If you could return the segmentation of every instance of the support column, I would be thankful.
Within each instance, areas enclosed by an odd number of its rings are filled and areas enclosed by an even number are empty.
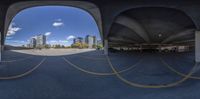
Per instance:
[[[0,63],[2,60],[2,45],[0,45]]]
[[[195,61],[199,63],[200,61],[200,31],[195,31]]]
[[[2,32],[0,32],[0,63],[2,60],[2,50],[3,52],[4,47],[2,43]]]
[[[104,42],[104,54],[107,55],[108,55],[108,40],[105,39]]]

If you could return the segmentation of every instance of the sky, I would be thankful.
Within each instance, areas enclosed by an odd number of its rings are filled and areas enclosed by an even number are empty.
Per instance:
[[[43,34],[47,36],[47,43],[50,44],[61,44],[67,46],[71,45],[73,41],[73,38],[78,37],[84,37],[87,35],[91,35],[96,36],[100,41],[100,34],[98,28],[94,19],[89,13],[81,9],[73,7],[59,6],[42,6],[38,7],[35,7],[26,9],[20,12],[15,16],[10,24],[7,34],[5,43],[8,45],[17,46],[25,45],[29,43],[30,38],[40,34]]]

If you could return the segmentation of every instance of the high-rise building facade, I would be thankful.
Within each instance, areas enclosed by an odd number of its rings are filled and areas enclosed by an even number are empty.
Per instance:
[[[100,40],[98,40],[97,43],[97,45],[102,45],[102,41]]]
[[[88,45],[89,48],[93,48],[95,44],[96,46],[97,42],[97,41],[95,36],[87,35],[85,39],[85,41]]]
[[[96,36],[93,36],[93,45],[97,46],[95,45],[97,45],[97,40]]]
[[[36,38],[36,47],[44,47],[45,44],[46,46],[46,36],[44,35],[37,35]]]
[[[80,43],[84,44],[85,42],[87,44],[88,48],[95,48],[95,47],[97,44],[97,40],[95,36],[88,35],[85,37],[85,41],[82,37],[78,37],[73,40],[73,44]]]
[[[30,40],[29,48],[30,47],[31,48],[35,48],[36,46],[36,38],[32,37]]]
[[[31,48],[40,47],[40,48],[45,46],[46,44],[46,36],[44,35],[38,35],[36,36],[31,38],[30,40],[29,47]]]

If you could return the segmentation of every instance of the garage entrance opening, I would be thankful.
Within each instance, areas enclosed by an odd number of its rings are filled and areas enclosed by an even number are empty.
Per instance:
[[[79,8],[67,6],[36,6],[38,7],[33,7],[25,9],[19,12],[11,21],[7,32],[4,46],[4,50],[2,52],[2,59],[1,64],[5,66],[0,70],[0,79],[13,79],[22,77],[27,75],[34,71],[42,65],[47,66],[51,65],[54,66],[58,65],[59,63],[65,63],[60,65],[62,66],[66,64],[62,58],[62,57],[80,53],[87,53],[91,52],[98,53],[102,53],[102,47],[103,47],[99,30],[96,21],[91,14],[84,10]]]
[[[13,19],[11,22],[6,36],[5,47],[3,58],[10,56],[16,56],[14,55],[7,55],[6,52],[12,53],[12,52],[28,54],[34,55],[37,53],[34,51],[41,51],[47,55],[53,56],[60,55],[71,54],[67,52],[75,53],[82,52],[99,49],[102,49],[102,45],[99,30],[95,20],[92,15],[91,15],[86,11],[79,8],[63,6],[40,6],[36,7],[28,8],[19,12]],[[41,53],[38,54],[42,55]]]

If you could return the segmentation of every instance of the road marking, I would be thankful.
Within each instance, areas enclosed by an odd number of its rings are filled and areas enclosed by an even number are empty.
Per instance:
[[[87,70],[84,69],[79,66],[74,64],[64,57],[63,56],[64,61],[68,63],[68,64],[81,71],[86,73],[94,75],[103,76],[115,75],[116,73],[113,72],[109,73],[108,72],[106,73],[95,72]],[[136,67],[138,63],[140,63],[142,59],[140,59],[140,60],[128,68],[127,68],[123,70],[117,71],[117,73],[123,73],[128,71]]]
[[[87,56],[76,55],[76,56],[87,59],[94,60],[107,60],[104,58],[100,58],[94,57],[96,58]]]
[[[193,72],[196,68],[198,64],[195,64],[188,74],[186,76],[179,80],[171,83],[159,85],[147,85],[139,83],[136,83],[128,80],[121,76],[116,70],[110,60],[108,56],[106,56],[107,59],[109,63],[109,65],[113,71],[114,73],[115,71],[116,76],[123,82],[126,84],[127,84],[133,87],[146,88],[155,88],[153,89],[158,88],[164,88],[173,87],[179,85],[181,83],[182,83],[190,78],[190,76],[195,72]]]
[[[46,57],[45,57],[39,62],[40,63],[36,65],[31,69],[21,74],[16,75],[12,76],[4,77],[0,77],[0,80],[8,80],[20,78],[26,76],[30,74],[38,68],[39,68],[40,65],[43,64],[46,59]],[[44,53],[42,54],[45,56],[46,56]]]
[[[187,75],[183,73],[178,71],[178,70],[175,69],[166,62],[161,58],[160,59],[165,66],[170,70],[180,76],[184,77],[188,76]],[[188,78],[196,79],[200,80],[200,77],[196,76],[192,76],[192,75]]]
[[[39,63],[39,64],[36,65],[31,69],[21,74],[16,75],[12,76],[4,77],[0,77],[1,80],[7,80],[20,78],[26,76],[30,74],[35,70],[43,63],[44,63],[44,62],[46,59],[46,57],[42,59]]]

